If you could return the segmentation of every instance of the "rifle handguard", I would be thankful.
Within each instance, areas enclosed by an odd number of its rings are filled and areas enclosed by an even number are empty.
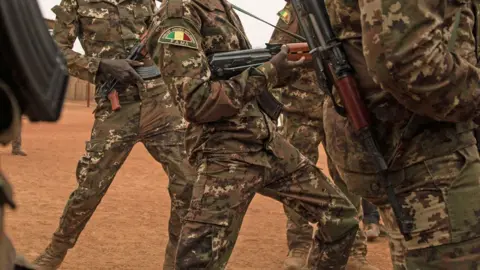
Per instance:
[[[119,99],[118,93],[115,89],[108,94],[108,99],[109,99],[111,103],[111,107],[112,111],[116,111],[120,109],[121,107]]]
[[[310,51],[309,47],[307,43],[290,43],[288,44],[284,44],[287,46],[288,50],[288,55],[287,59],[291,61],[297,61],[301,59],[303,57],[305,57],[305,61],[311,61],[313,56],[309,53]]]

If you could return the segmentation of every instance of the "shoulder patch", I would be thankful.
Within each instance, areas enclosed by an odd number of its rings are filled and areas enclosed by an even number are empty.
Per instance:
[[[291,23],[292,19],[291,12],[290,10],[285,8],[277,13],[277,14],[283,22],[287,24],[287,25]]]
[[[190,31],[183,27],[172,27],[165,30],[160,36],[158,40],[159,43],[190,48],[195,49],[199,49],[197,41],[195,37]]]

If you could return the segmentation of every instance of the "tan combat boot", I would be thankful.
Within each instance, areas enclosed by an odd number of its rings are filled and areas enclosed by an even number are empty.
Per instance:
[[[353,255],[351,256],[350,256],[346,267],[345,270],[379,270],[378,268],[370,264],[367,260],[363,255]]]
[[[381,233],[379,225],[377,224],[372,223],[367,225],[364,231],[368,241],[373,241],[380,236],[380,232]]]
[[[25,156],[27,156],[26,151],[25,153],[22,149],[16,148],[18,149],[12,149],[12,155]]]
[[[49,244],[48,246],[42,254],[35,259],[33,263],[35,266],[37,270],[57,270],[63,261],[67,253],[68,249],[64,248],[54,248],[52,244]]]
[[[305,248],[295,248],[291,250],[290,250],[288,255],[283,264],[283,269],[286,270],[303,270],[308,269],[307,264],[307,260],[309,252],[309,250]]]

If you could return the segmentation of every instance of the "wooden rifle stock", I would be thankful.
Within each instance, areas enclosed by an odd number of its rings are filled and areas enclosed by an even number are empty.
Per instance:
[[[111,106],[112,111],[116,111],[120,109],[121,107],[120,103],[119,98],[118,92],[116,90],[112,90],[108,95],[108,99],[110,100]]]
[[[305,42],[301,43],[292,43],[284,44],[287,46],[288,50],[288,55],[287,59],[291,61],[296,61],[300,60],[302,57],[305,57],[305,61],[311,61],[312,59],[312,55],[310,54],[310,50],[308,44]]]

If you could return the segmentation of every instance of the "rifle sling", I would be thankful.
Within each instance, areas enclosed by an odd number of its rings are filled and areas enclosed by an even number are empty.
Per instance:
[[[283,29],[272,24],[266,21],[239,7],[233,4],[231,4],[233,8],[234,9],[242,13],[268,25],[273,27],[278,30],[294,38],[295,38],[304,42],[306,42],[306,40],[305,38],[301,36],[291,32]]]

